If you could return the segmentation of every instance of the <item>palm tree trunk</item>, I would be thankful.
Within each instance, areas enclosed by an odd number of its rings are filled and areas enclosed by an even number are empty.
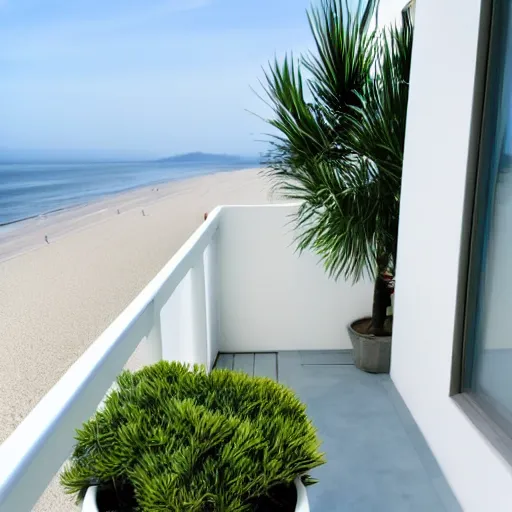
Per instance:
[[[375,280],[374,289],[372,315],[370,330],[370,333],[378,336],[389,334],[385,331],[384,327],[387,309],[391,304],[390,292],[388,287],[388,283],[380,272]]]

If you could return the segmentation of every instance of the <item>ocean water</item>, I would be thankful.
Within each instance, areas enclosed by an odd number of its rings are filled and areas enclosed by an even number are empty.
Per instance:
[[[69,207],[88,203],[99,198],[145,186],[219,172],[258,166],[257,162],[235,162],[231,163],[205,162],[198,163],[156,162],[84,162],[64,163],[60,162],[30,163],[0,163],[0,226],[5,226],[12,223]]]

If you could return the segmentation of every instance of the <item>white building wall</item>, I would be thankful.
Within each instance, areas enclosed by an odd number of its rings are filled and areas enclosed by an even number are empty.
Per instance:
[[[369,282],[361,282],[355,285],[342,279],[336,281],[328,277],[318,257],[308,251],[299,256],[295,251],[294,234],[290,218],[296,207],[292,205],[222,207],[218,244],[218,259],[220,266],[220,351],[227,352],[236,351],[240,352],[321,349],[350,349],[351,345],[345,326],[356,319],[366,316],[371,312],[373,285]]]
[[[416,7],[415,34],[402,191],[391,376],[429,444],[464,510],[478,512],[512,510],[512,469],[475,427],[449,396],[456,309],[456,300],[461,244],[463,205],[467,173],[481,0],[418,0]]]
[[[402,9],[408,4],[408,0],[381,0],[379,4],[378,11],[378,18],[379,26],[386,26],[400,21],[401,17]]]

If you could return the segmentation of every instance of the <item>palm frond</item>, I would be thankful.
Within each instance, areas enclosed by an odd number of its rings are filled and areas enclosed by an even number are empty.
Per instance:
[[[405,16],[402,23],[380,33],[371,27],[379,0],[359,0],[355,10],[350,11],[346,0],[322,0],[319,7],[312,8],[308,16],[315,43],[315,51],[294,61],[287,57],[281,65],[275,61],[266,74],[266,90],[275,115],[269,122],[279,133],[271,139],[271,149],[267,158],[268,174],[283,196],[302,202],[296,216],[298,250],[312,249],[321,257],[329,274],[337,278],[343,275],[358,280],[366,271],[375,276],[394,264],[397,240],[400,186],[404,145],[412,42],[412,25],[409,17]],[[308,80],[304,78],[301,66],[308,74]]]
[[[316,54],[312,52],[302,60],[312,76],[309,85],[316,101],[327,111],[327,115],[334,123],[334,128],[340,128],[339,124],[343,122],[343,117],[353,105],[359,105],[359,97],[368,81],[375,57],[374,44],[376,32],[370,29],[370,20],[374,13],[377,5],[377,0],[359,1],[355,15],[351,14],[346,1],[340,0],[323,0],[318,8],[313,8],[308,15],[309,24],[316,44]]]
[[[329,129],[304,97],[304,83],[299,63],[294,62],[293,57],[286,56],[281,64],[276,61],[269,66],[269,70],[265,72],[266,84],[266,91],[275,117],[267,121],[281,134],[273,137],[272,144],[276,162],[290,166],[299,165],[312,156],[323,153],[329,147],[334,136]]]

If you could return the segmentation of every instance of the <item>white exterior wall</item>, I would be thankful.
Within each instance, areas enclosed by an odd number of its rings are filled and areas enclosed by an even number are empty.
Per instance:
[[[395,23],[400,22],[401,18],[402,9],[408,4],[408,0],[381,0],[379,5],[378,12],[378,22],[381,27]]]
[[[402,191],[391,376],[439,462],[463,509],[467,511],[512,511],[512,469],[474,426],[449,396],[456,309],[457,280],[461,243],[464,191],[466,182],[481,0],[418,0],[416,7],[415,35]]]
[[[353,286],[341,279],[337,282],[327,276],[318,258],[314,254],[306,252],[299,256],[295,251],[293,228],[290,216],[296,207],[292,205],[275,205],[271,206],[222,207],[218,244],[218,257],[220,276],[220,351],[267,351],[313,349],[350,349],[351,345],[346,329],[347,323],[370,314],[373,289],[371,282],[361,282]]]

